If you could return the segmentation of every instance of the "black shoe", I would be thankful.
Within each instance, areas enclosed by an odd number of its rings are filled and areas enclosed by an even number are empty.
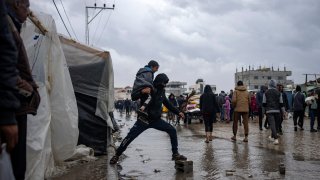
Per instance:
[[[187,160],[187,158],[185,156],[181,155],[178,153],[172,155],[172,160],[176,161],[179,160]]]
[[[320,127],[317,127],[317,130],[320,130]]]
[[[264,125],[265,129],[269,129],[269,128],[266,124],[265,127]]]
[[[305,129],[302,127],[300,127],[300,130],[303,131]]]
[[[294,131],[297,131],[297,127],[294,127]]]
[[[311,129],[310,132],[317,132],[317,130],[315,129]]]
[[[110,162],[108,163],[112,164],[116,164],[118,162],[119,158],[119,156],[115,155],[110,159]]]
[[[260,128],[260,132],[261,131],[264,129]]]

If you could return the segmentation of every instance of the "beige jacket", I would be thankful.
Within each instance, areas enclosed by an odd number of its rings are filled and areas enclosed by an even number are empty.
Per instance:
[[[250,100],[249,92],[247,90],[245,86],[237,86],[235,89],[232,99],[232,103],[235,112],[249,112]]]

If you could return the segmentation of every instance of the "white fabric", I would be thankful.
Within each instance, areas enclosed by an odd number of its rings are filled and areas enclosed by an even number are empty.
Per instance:
[[[51,171],[53,166],[52,156],[56,162],[60,162],[69,158],[73,155],[76,148],[79,133],[78,128],[78,111],[74,92],[66,62],[56,30],[55,22],[51,16],[41,13],[36,13],[37,17],[48,31],[45,36],[41,34],[36,26],[30,21],[27,22],[21,34],[26,48],[32,70],[32,74],[39,87],[39,91],[41,96],[41,103],[36,116],[28,116],[27,155],[27,173],[26,179],[44,179],[45,171]]]
[[[12,166],[10,158],[10,154],[6,151],[6,144],[0,144],[0,145],[2,149],[2,153],[0,153],[0,180],[15,180],[14,174],[13,173]]]

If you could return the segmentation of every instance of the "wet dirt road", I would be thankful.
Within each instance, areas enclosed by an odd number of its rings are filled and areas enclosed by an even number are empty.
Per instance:
[[[171,148],[169,136],[166,133],[151,129],[144,132],[130,144],[128,148],[124,153],[119,164],[120,179],[209,179],[319,179],[320,175],[320,132],[316,133],[310,133],[308,125],[309,119],[305,121],[306,126],[304,131],[293,132],[292,120],[284,120],[284,134],[280,139],[280,145],[274,145],[267,139],[270,134],[270,130],[259,131],[257,121],[250,121],[249,143],[242,142],[243,136],[243,126],[239,127],[237,143],[229,140],[232,135],[231,124],[219,123],[214,123],[214,140],[208,144],[204,142],[204,126],[197,121],[188,126],[184,125],[176,126],[179,142],[179,152],[193,161],[193,173],[186,174],[178,171],[174,168],[174,163],[171,159]],[[135,116],[127,117],[116,114],[116,118],[122,126],[121,135],[123,139],[135,121]],[[286,175],[279,175],[279,163],[285,164],[286,171]],[[232,172],[227,175],[227,170]]]

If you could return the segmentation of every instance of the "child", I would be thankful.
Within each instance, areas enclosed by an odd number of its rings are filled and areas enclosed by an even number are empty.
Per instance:
[[[229,123],[230,121],[230,112],[231,108],[230,104],[230,100],[229,96],[226,96],[225,99],[224,109],[226,122]]]
[[[132,100],[135,101],[139,99],[146,99],[146,100],[141,106],[137,112],[138,114],[138,119],[142,120],[143,122],[148,123],[147,120],[148,115],[146,112],[147,107],[151,100],[151,96],[150,94],[153,89],[153,83],[154,73],[159,70],[159,65],[156,61],[152,60],[143,68],[139,69],[139,70],[136,75],[136,78],[134,82],[133,89],[131,95]],[[148,93],[144,92],[148,87],[150,90]]]

